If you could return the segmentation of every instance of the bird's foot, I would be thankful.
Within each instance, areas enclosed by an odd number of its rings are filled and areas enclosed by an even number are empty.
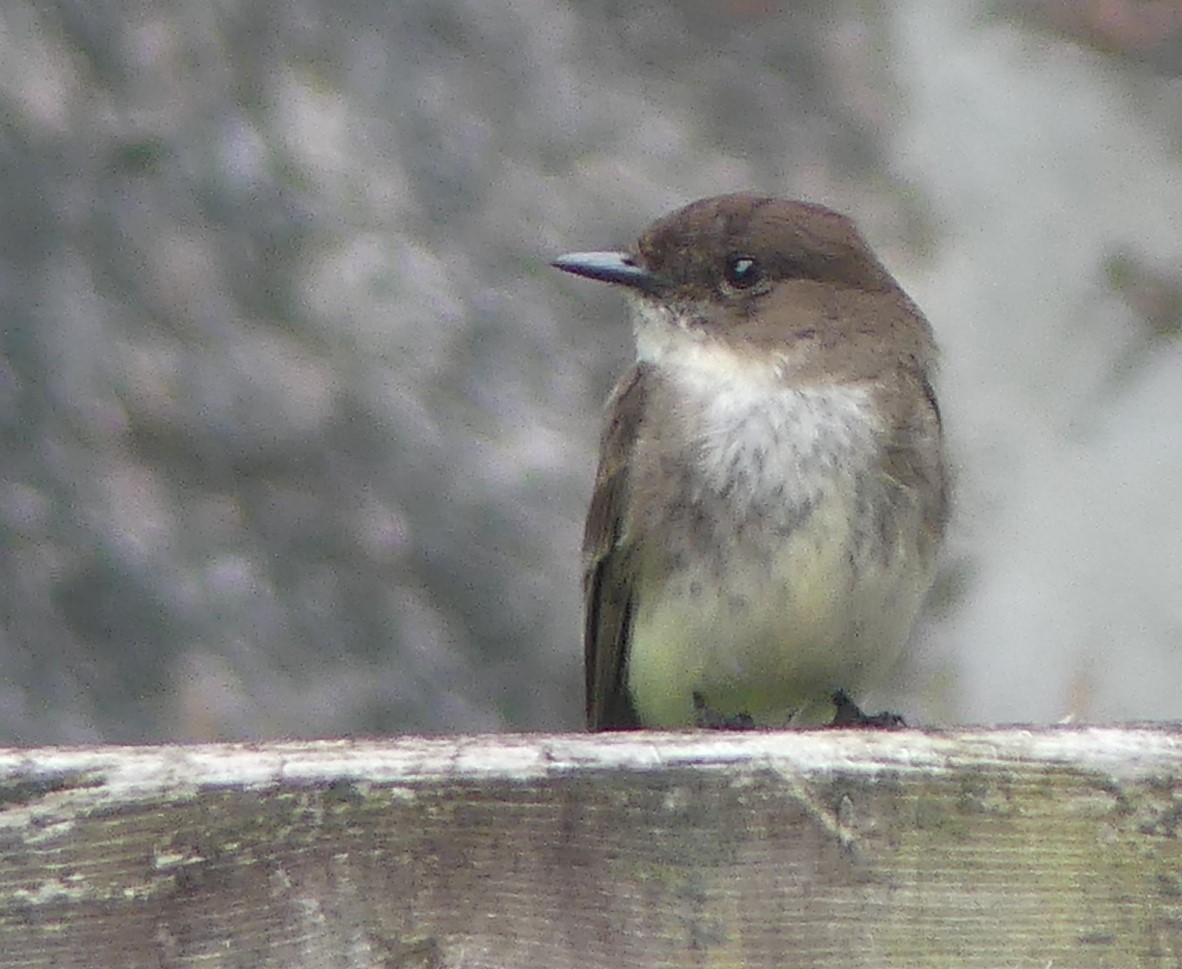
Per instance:
[[[728,717],[709,707],[701,694],[695,691],[693,695],[693,702],[695,714],[695,726],[702,729],[731,730],[748,730],[755,729],[756,725],[752,717],[744,711]]]
[[[905,727],[906,723],[902,716],[888,711],[884,711],[876,714],[865,714],[843,689],[837,689],[831,696],[836,708],[836,712],[830,726],[835,727],[851,727],[887,729]]]

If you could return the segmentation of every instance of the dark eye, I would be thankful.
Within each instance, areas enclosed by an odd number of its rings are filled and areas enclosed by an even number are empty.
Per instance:
[[[756,260],[746,256],[732,256],[727,261],[724,274],[726,282],[735,289],[746,289],[757,283],[762,277],[762,273]]]

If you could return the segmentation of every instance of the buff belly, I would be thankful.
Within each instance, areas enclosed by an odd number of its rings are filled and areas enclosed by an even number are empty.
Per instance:
[[[930,566],[920,562],[915,545],[899,532],[870,551],[858,541],[859,521],[853,502],[835,495],[815,509],[804,523],[785,537],[776,527],[747,532],[716,558],[668,573],[661,582],[642,582],[629,659],[629,688],[642,722],[649,726],[676,727],[695,723],[695,693],[711,711],[728,717],[746,713],[759,725],[808,725],[827,722],[833,715],[832,692],[840,688],[855,696],[881,681],[899,659],[931,579]]]

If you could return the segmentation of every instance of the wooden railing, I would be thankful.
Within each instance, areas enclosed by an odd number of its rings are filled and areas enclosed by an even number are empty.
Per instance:
[[[351,742],[0,751],[0,967],[382,967],[536,969],[656,967],[1051,968],[1182,966],[1182,729],[1165,725],[1135,727],[505,736]]]

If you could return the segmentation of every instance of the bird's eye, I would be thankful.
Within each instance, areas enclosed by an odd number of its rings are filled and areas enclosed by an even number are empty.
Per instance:
[[[746,289],[754,285],[761,279],[762,275],[759,265],[755,259],[745,256],[732,256],[727,261],[724,274],[726,282],[735,289]]]

